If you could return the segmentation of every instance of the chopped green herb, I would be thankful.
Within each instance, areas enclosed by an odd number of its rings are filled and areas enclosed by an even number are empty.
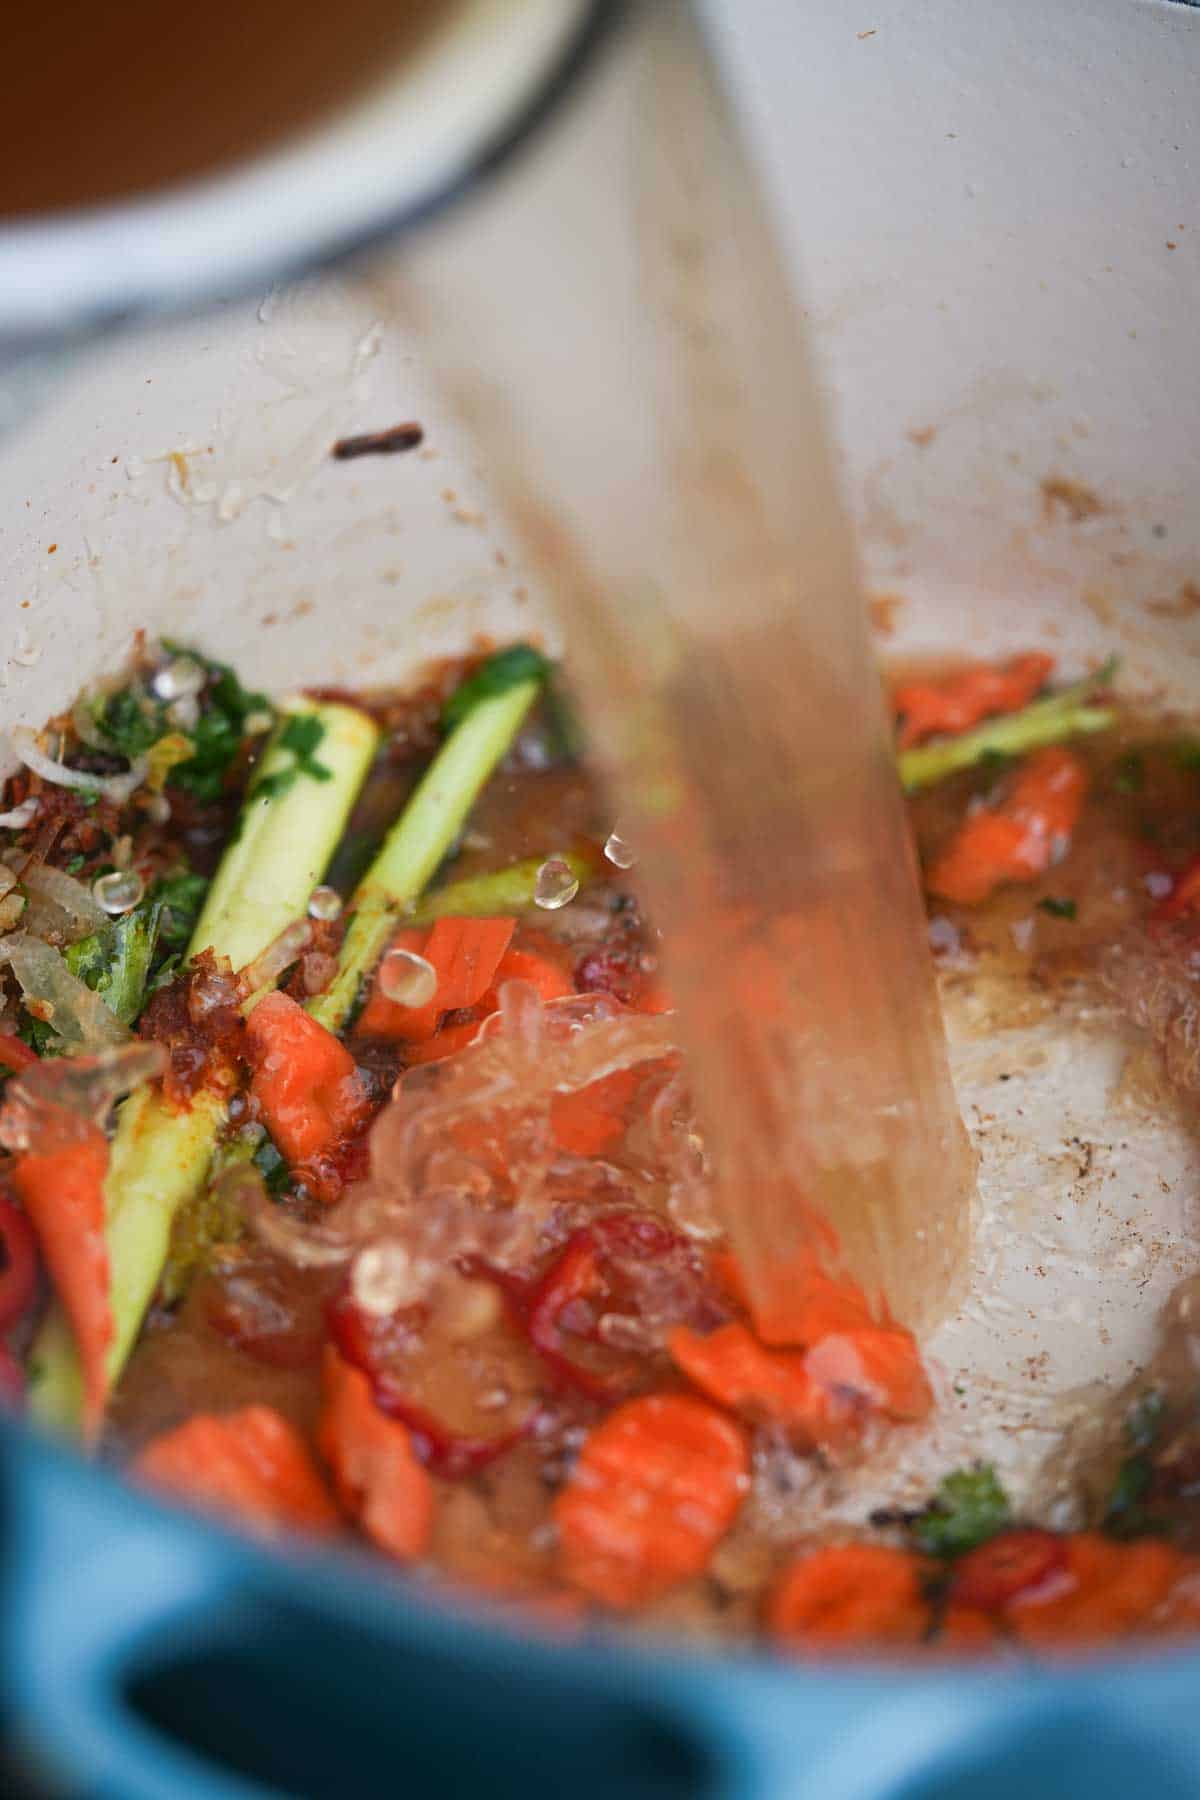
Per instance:
[[[253,1164],[262,1176],[268,1192],[273,1197],[277,1198],[287,1191],[290,1185],[290,1177],[287,1164],[271,1139],[266,1136],[253,1156]]]
[[[1140,793],[1144,787],[1145,777],[1145,759],[1140,751],[1128,751],[1121,756],[1115,766],[1113,778],[1113,788],[1119,793],[1130,795]]]
[[[122,1022],[131,1026],[140,1014],[148,995],[165,984],[180,965],[178,952],[188,943],[208,886],[204,877],[182,870],[157,882],[136,909],[68,947],[65,954],[68,969],[99,995]]]
[[[1142,1453],[1123,1459],[1109,1495],[1101,1527],[1108,1535],[1120,1538],[1140,1536],[1156,1528],[1156,1522],[1148,1516],[1144,1504],[1152,1484],[1153,1470],[1149,1458]]]
[[[290,765],[275,769],[260,778],[254,788],[255,795],[260,797],[277,796],[287,791],[301,773],[321,782],[331,779],[331,771],[317,759],[315,754],[325,734],[325,728],[320,719],[312,714],[297,714],[288,719],[278,736],[276,749],[290,753],[292,760]]]
[[[1108,1497],[1101,1527],[1112,1537],[1127,1538],[1161,1530],[1163,1525],[1147,1511],[1146,1503],[1153,1483],[1153,1465],[1147,1453],[1159,1437],[1166,1411],[1165,1397],[1157,1389],[1151,1389],[1132,1406],[1125,1419],[1124,1432],[1132,1453],[1122,1461]]]
[[[1077,917],[1077,905],[1074,899],[1050,896],[1045,896],[1037,902],[1038,909],[1054,917],[1073,920]]]
[[[145,753],[164,732],[163,708],[137,683],[100,700],[92,711],[96,726],[117,752],[131,760]]]
[[[1124,1428],[1127,1440],[1134,1450],[1143,1450],[1152,1446],[1160,1433],[1166,1412],[1166,1399],[1158,1389],[1151,1389],[1138,1400],[1127,1415]]]
[[[55,1033],[51,1024],[38,1019],[22,1008],[17,1028],[17,1035],[40,1056],[49,1056],[58,1054],[62,1049],[62,1041]]]
[[[183,949],[189,940],[203,905],[208,886],[207,878],[187,870],[162,878],[153,888],[150,898],[160,903],[164,909],[160,930],[160,942],[165,949],[172,951]]]
[[[954,1471],[942,1481],[929,1505],[910,1522],[910,1529],[919,1546],[929,1554],[948,1558],[960,1555],[986,1541],[1011,1523],[1011,1512],[1008,1498],[991,1464],[981,1464],[973,1468]]]
[[[187,656],[206,668],[208,680],[200,699],[199,719],[188,731],[194,747],[192,756],[170,768],[169,783],[193,794],[202,803],[216,802],[223,791],[225,776],[244,739],[246,717],[253,712],[272,711],[264,695],[245,691],[231,668],[203,657],[195,649],[163,640],[163,648],[173,656]],[[146,753],[159,739],[175,731],[165,706],[137,680],[128,687],[98,702],[94,712],[97,727],[115,750],[131,759]]]
[[[86,860],[85,856],[81,854],[77,854],[70,859],[65,866],[65,873],[72,875],[77,874],[83,867]]]
[[[460,683],[444,706],[441,723],[446,732],[454,731],[481,700],[495,697],[528,680],[544,681],[551,666],[547,659],[530,644],[520,643],[499,652],[489,658]]]
[[[143,901],[139,906],[96,933],[69,946],[64,955],[68,968],[104,1001],[122,1023],[132,1025],[142,1009],[159,938],[163,910],[159,901]]]

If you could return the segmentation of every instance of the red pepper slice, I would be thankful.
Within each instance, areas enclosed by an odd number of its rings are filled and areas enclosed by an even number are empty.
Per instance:
[[[7,1330],[28,1310],[36,1294],[39,1260],[36,1235],[26,1214],[6,1197],[0,1194],[0,1332]]]
[[[1171,922],[1179,919],[1200,907],[1200,856],[1193,858],[1174,879],[1171,891],[1151,912],[1150,917],[1153,922]]]
[[[366,1319],[349,1295],[344,1292],[330,1304],[326,1314],[331,1338],[344,1359],[368,1377],[376,1405],[384,1413],[401,1421],[408,1428],[416,1455],[433,1474],[452,1480],[467,1478],[507,1452],[534,1430],[543,1410],[535,1406],[521,1423],[511,1430],[492,1437],[480,1437],[454,1432],[404,1393],[393,1376],[377,1367]]]
[[[612,1284],[605,1263],[614,1252],[634,1253],[649,1260],[686,1245],[685,1239],[651,1216],[633,1213],[610,1214],[572,1233],[559,1256],[535,1288],[529,1302],[526,1329],[531,1343],[556,1373],[588,1399],[607,1406],[628,1398],[638,1385],[638,1368],[632,1363],[620,1369],[615,1378],[603,1376],[579,1363],[568,1354],[566,1335],[599,1343],[598,1324],[565,1326],[563,1317],[570,1305],[612,1295]]]
[[[0,1065],[14,1071],[18,1072],[36,1063],[40,1060],[37,1054],[16,1035],[9,1033],[0,1033]]]
[[[1067,1539],[1034,1527],[1004,1531],[963,1556],[956,1566],[951,1589],[951,1598],[954,1605],[985,1612],[999,1611],[1017,1597],[1066,1567],[1068,1559]]]

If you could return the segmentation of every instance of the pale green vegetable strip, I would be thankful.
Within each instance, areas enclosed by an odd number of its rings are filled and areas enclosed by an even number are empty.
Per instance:
[[[431,923],[441,917],[484,917],[523,911],[533,906],[536,878],[545,858],[535,857],[519,861],[497,872],[462,879],[428,892],[412,912],[404,914],[404,922],[419,926]],[[561,857],[582,887],[595,875],[595,865],[587,858],[567,852]]]
[[[513,741],[542,685],[534,677],[478,702],[444,742],[350,901],[353,916],[339,956],[339,971],[328,989],[309,1003],[308,1012],[331,1031],[340,1030],[356,1004],[364,979],[372,972],[400,916],[420,896],[458,836],[482,788]]]
[[[257,791],[263,779],[291,769],[292,753],[278,748],[279,729],[267,750],[241,814],[236,840],[228,845],[211,884],[189,948],[189,957],[209,947],[239,970],[259,955],[290,922],[305,915],[309,895],[318,883],[343,832],[351,808],[361,788],[378,743],[378,730],[366,714],[348,706],[295,701],[281,707],[281,730],[296,714],[315,714],[325,731],[315,752],[316,761],[330,771],[330,780],[317,780],[300,772],[284,792],[262,795]]]
[[[157,1090],[146,1087],[135,1092],[123,1105],[106,1178],[107,1220],[114,1336],[108,1352],[109,1381],[115,1382],[132,1348],[165,1261],[175,1214],[199,1189],[207,1173],[224,1108],[216,1097],[201,1091],[189,1111],[174,1114],[161,1103]],[[31,1414],[42,1424],[68,1433],[78,1428],[82,1391],[80,1370],[72,1333],[60,1308],[55,1304],[39,1332],[30,1354],[28,1400]]]
[[[1106,730],[1116,721],[1111,709],[1090,704],[1093,695],[1110,684],[1116,668],[1116,659],[1111,659],[1099,671],[1077,684],[1035,701],[1018,712],[988,721],[960,735],[900,752],[896,760],[906,792],[929,785],[994,755],[1017,755],[1074,737]]]
[[[236,840],[226,849],[189,946],[189,958],[208,948],[238,968],[257,958],[290,922],[304,916],[312,889],[318,884],[341,835],[377,748],[378,730],[368,716],[352,708],[297,700],[287,703],[256,780],[294,767],[293,755],[277,744],[289,716],[313,714],[325,728],[315,755],[330,777],[322,781],[301,770],[278,792],[248,796]],[[105,1184],[114,1339],[109,1351],[109,1380],[116,1381],[131,1349],[163,1268],[175,1214],[198,1190],[207,1173],[225,1105],[215,1096],[202,1092],[187,1111],[169,1111],[155,1088],[134,1093],[121,1109]],[[36,1338],[30,1357],[29,1410],[36,1419],[64,1430],[78,1427],[80,1382],[74,1343],[56,1306]]]

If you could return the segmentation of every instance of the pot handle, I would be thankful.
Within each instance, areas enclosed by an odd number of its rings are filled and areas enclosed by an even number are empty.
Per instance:
[[[268,1555],[196,1518],[163,1506],[25,1432],[0,1427],[0,1692],[20,1774],[54,1792],[88,1793],[88,1800],[262,1800],[286,1794],[315,1800],[488,1791],[492,1800],[527,1800],[531,1792],[569,1793],[573,1800],[660,1800],[694,1794],[732,1795],[704,1716],[710,1674],[679,1689],[645,1656],[614,1657],[505,1633],[478,1614],[425,1604],[383,1567],[315,1553]]]
[[[0,1690],[8,1731],[32,1779],[97,1800],[268,1800],[269,1796],[444,1794],[487,1788],[492,1800],[562,1793],[587,1800],[885,1800],[1056,1800],[1066,1792],[1113,1800],[1152,1791],[1156,1800],[1197,1800],[1200,1790],[1195,1653],[1147,1664],[1074,1670],[921,1668],[907,1675],[797,1668],[758,1660],[591,1652],[505,1635],[476,1615],[419,1605],[385,1574],[329,1558],[270,1556],[189,1516],[164,1508],[26,1433],[0,1427]]]
[[[1152,1793],[1156,1800],[1196,1800],[1200,1795],[1200,1726],[1195,1707],[1195,1651],[1135,1666],[1039,1667],[1016,1665],[970,1669],[936,1665],[898,1681],[895,1675],[778,1670],[754,1683],[726,1717],[730,1761],[746,1770],[738,1800],[1015,1800],[1062,1800],[1065,1795],[1086,1795],[1089,1800],[1129,1800],[1130,1794]]]

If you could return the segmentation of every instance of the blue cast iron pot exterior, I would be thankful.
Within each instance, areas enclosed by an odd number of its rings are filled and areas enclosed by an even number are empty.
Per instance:
[[[98,1800],[243,1800],[285,1794],[309,1797],[488,1793],[489,1800],[530,1800],[531,1796],[804,1800],[1128,1800],[1142,1792],[1159,1800],[1200,1796],[1200,1656],[1188,1652],[1044,1670],[1023,1666],[810,1669],[745,1655],[684,1654],[624,1644],[585,1646],[517,1635],[480,1616],[436,1603],[384,1566],[341,1555],[267,1552],[141,1496],[110,1474],[12,1424],[0,1430],[0,1696],[13,1765],[52,1792]]]

